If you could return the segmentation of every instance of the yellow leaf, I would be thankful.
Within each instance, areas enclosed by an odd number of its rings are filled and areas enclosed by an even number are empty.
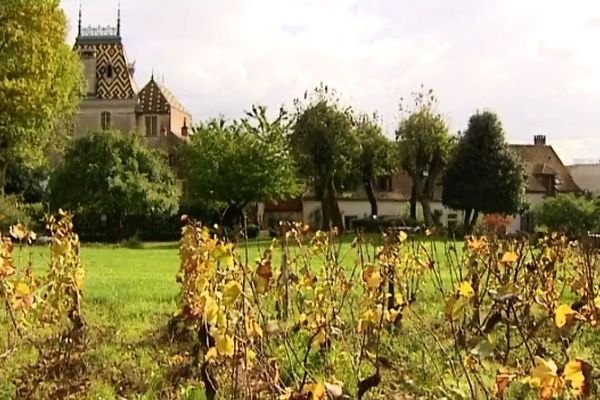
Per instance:
[[[228,307],[232,306],[235,302],[240,296],[242,292],[242,287],[240,283],[232,280],[228,282],[225,286],[223,290],[223,304]]]
[[[29,286],[24,283],[21,282],[16,285],[15,290],[18,296],[22,297],[30,294],[30,290]]]
[[[27,236],[27,230],[23,224],[19,223],[18,224],[11,226],[10,225],[9,231],[10,235],[17,239],[22,240]]]
[[[558,307],[555,312],[555,323],[558,328],[562,328],[572,321],[577,313],[572,309],[570,305],[565,305],[563,304]]]
[[[320,383],[311,383],[313,384],[308,384],[304,385],[303,392],[305,394],[311,394],[311,400],[321,400],[325,399],[326,394],[326,390],[325,385],[324,385]]]
[[[407,240],[408,236],[406,232],[402,231],[400,231],[399,235],[399,239],[401,243]]]
[[[307,321],[307,315],[305,313],[301,313],[298,318],[299,323],[302,324]]]
[[[587,373],[591,370],[590,366],[582,360],[577,359],[567,363],[564,369],[563,376],[566,382],[570,383],[571,389],[574,396],[578,397],[587,394],[590,386],[589,377],[586,377]]]
[[[458,291],[459,291],[459,295],[465,297],[465,298],[469,298],[473,297],[475,293],[473,288],[470,282],[466,281],[465,281],[460,284]]]
[[[206,353],[204,357],[206,362],[217,358],[217,348],[213,346],[214,347],[210,347],[208,351]]]
[[[394,297],[395,301],[395,304],[398,306],[404,305],[405,303],[404,297],[401,292],[397,292]]]
[[[228,335],[218,335],[216,339],[216,348],[220,354],[225,356],[232,357],[234,353],[234,341],[232,337]]]
[[[205,302],[203,313],[205,321],[208,325],[213,325],[217,322],[217,318],[219,309],[218,305],[214,299],[207,294]]]
[[[387,321],[391,323],[395,322],[395,321],[400,313],[399,311],[395,309],[392,309],[388,311],[386,309],[385,316]]]
[[[501,260],[502,263],[509,264],[517,261],[518,259],[518,257],[516,253],[511,251],[505,252]]]
[[[561,393],[564,383],[562,378],[557,375],[557,371],[558,369],[556,365],[552,360],[548,361],[536,356],[536,365],[531,374],[533,383],[539,385],[540,389],[540,395],[543,400],[549,400]]]
[[[311,346],[314,350],[316,350],[320,349],[322,343],[323,344],[326,340],[326,334],[324,330],[320,329],[318,333],[313,339]]]
[[[600,309],[600,295],[599,295],[595,298],[594,303],[596,308]]]
[[[379,288],[383,280],[379,270],[372,266],[369,266],[363,273],[363,279],[369,289],[375,289]]]

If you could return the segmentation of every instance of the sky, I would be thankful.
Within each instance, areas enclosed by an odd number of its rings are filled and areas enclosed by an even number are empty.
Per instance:
[[[322,82],[336,89],[345,105],[351,106],[358,112],[379,113],[387,135],[392,136],[400,118],[399,103],[423,85],[434,90],[439,100],[438,111],[445,116],[452,132],[466,129],[469,117],[478,110],[491,110],[498,114],[505,128],[507,140],[512,143],[532,143],[534,134],[544,134],[566,164],[600,159],[600,1],[596,0],[459,0],[121,0],[121,32],[129,61],[136,61],[135,81],[141,88],[153,74],[166,84],[192,114],[195,121],[221,115],[231,118],[239,117],[256,102],[274,110],[283,105],[292,109],[293,101]],[[83,25],[116,25],[117,0],[82,0]],[[69,20],[69,43],[73,43],[76,34],[79,0],[62,0],[61,4]]]

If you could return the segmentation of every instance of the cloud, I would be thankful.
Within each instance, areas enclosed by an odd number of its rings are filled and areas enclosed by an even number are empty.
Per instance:
[[[452,131],[464,129],[470,115],[478,109],[492,109],[501,116],[510,141],[530,142],[533,133],[544,133],[567,163],[577,158],[599,158],[593,147],[576,145],[592,138],[600,138],[600,124],[596,115],[600,97],[600,83],[597,72],[600,65],[600,53],[593,51],[600,39],[597,21],[600,14],[600,1],[580,0],[577,7],[560,1],[521,0],[489,1],[467,0],[459,2],[451,0],[374,0],[367,2],[355,0],[242,0],[214,1],[170,0],[168,7],[160,0],[129,0],[122,3],[122,30],[129,58],[137,60],[137,84],[144,84],[153,69],[192,112],[196,120],[220,114],[235,118],[256,101],[272,107],[287,104],[321,82],[326,82],[341,93],[345,102],[364,112],[379,111],[388,134],[392,135],[398,116],[398,102],[423,84],[434,89],[440,99],[439,108],[448,118]],[[84,0],[84,23],[100,24],[115,23],[116,7],[100,0]],[[71,37],[73,41],[78,0],[63,0],[61,4],[71,20]]]

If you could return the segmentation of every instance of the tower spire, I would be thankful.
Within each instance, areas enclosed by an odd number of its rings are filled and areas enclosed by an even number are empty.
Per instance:
[[[80,0],[79,5],[79,10],[78,27],[78,36],[81,36],[82,22],[82,5]]]
[[[121,17],[120,0],[118,3],[117,20],[117,36],[120,36],[120,29],[121,21]]]

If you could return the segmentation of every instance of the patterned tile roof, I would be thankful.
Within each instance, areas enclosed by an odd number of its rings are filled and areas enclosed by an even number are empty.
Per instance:
[[[131,99],[135,97],[136,93],[136,89],[123,46],[120,40],[104,40],[107,38],[97,37],[89,37],[81,36],[77,38],[74,49],[81,54],[88,52],[95,54],[96,62],[96,97],[100,99]]]
[[[164,114],[168,114],[172,108],[183,112],[189,114],[185,108],[165,85],[156,82],[153,77],[143,88],[138,95],[138,107],[137,111],[141,113]]]

